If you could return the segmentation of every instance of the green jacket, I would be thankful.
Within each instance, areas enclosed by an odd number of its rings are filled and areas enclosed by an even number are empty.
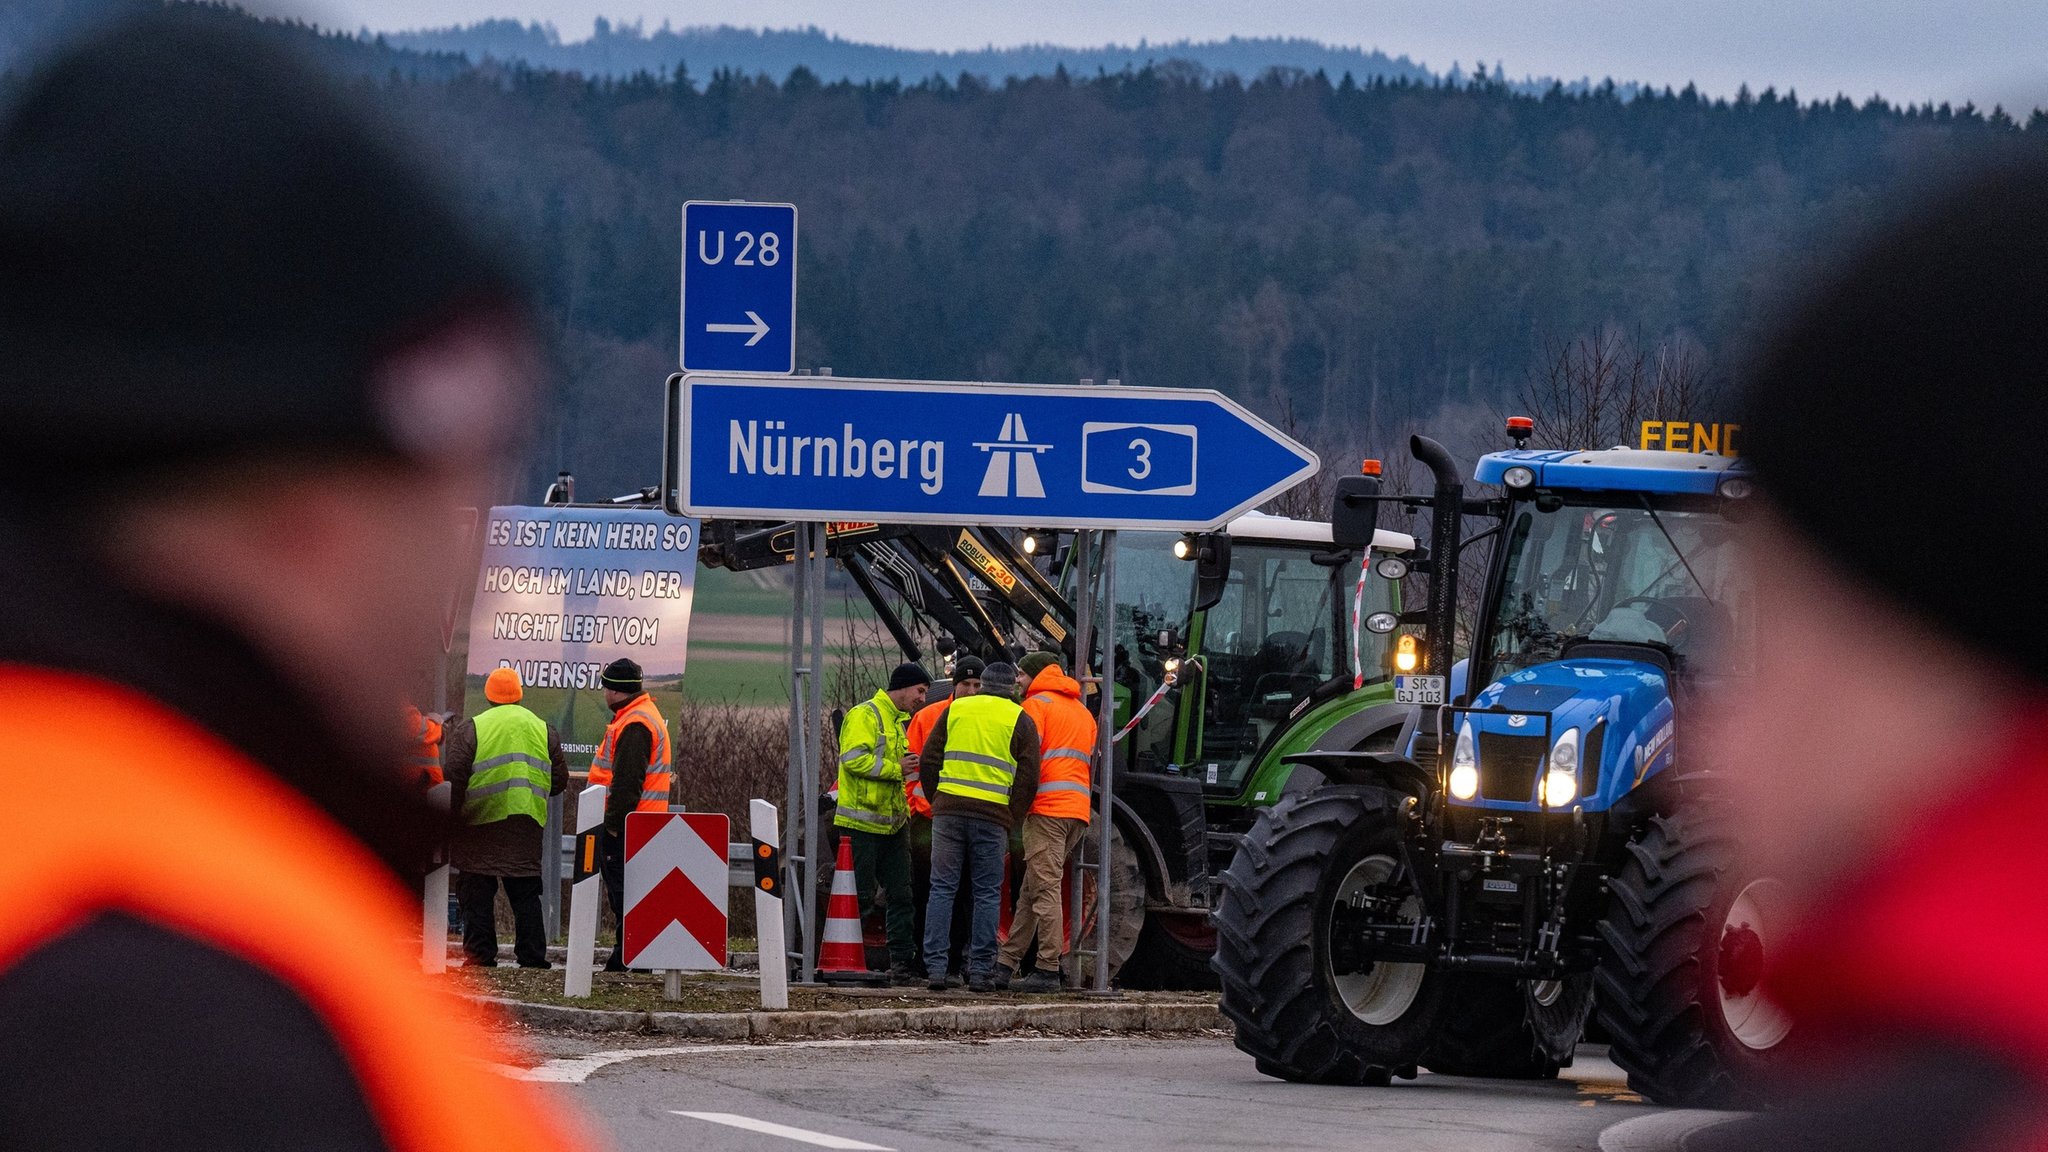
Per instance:
[[[907,750],[906,737],[908,714],[899,709],[884,691],[877,691],[873,698],[854,707],[847,714],[839,734],[838,795],[835,825],[872,833],[892,833],[904,827],[909,817],[902,762]]]

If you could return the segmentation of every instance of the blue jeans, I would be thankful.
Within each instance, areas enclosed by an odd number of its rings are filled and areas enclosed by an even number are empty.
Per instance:
[[[999,823],[955,814],[938,814],[933,819],[931,868],[924,947],[927,971],[936,980],[946,973],[954,908],[964,866],[971,884],[972,918],[967,957],[969,978],[992,975],[996,953],[1004,863],[1009,836]]]

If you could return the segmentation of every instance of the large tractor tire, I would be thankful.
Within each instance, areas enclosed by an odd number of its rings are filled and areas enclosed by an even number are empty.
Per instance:
[[[1590,972],[1559,980],[1519,981],[1497,976],[1463,975],[1452,976],[1440,1027],[1421,1063],[1439,1074],[1518,1079],[1553,1079],[1561,1068],[1570,1066],[1592,1005],[1594,977]]]
[[[1355,914],[1414,920],[1422,915],[1421,902],[1399,860],[1405,796],[1372,787],[1330,787],[1285,799],[1261,813],[1220,882],[1215,965],[1221,984],[1221,1009],[1236,1025],[1235,1044],[1255,1058],[1259,1072],[1282,1079],[1308,1083],[1385,1085],[1393,1075],[1412,1075],[1438,1023],[1450,981],[1420,964],[1377,963],[1348,959],[1339,936],[1333,949],[1333,921]]]
[[[1630,1088],[1659,1103],[1688,1107],[1747,1108],[1760,1107],[1791,1029],[1790,1018],[1761,994],[1760,982],[1768,950],[1781,943],[1787,930],[1779,884],[1744,864],[1727,811],[1703,803],[1676,814],[1656,817],[1629,847],[1626,865],[1610,880],[1611,906],[1600,928],[1607,954],[1597,974],[1598,1005],[1613,1061],[1627,1072]]]
[[[1206,914],[1148,911],[1135,951],[1124,968],[1120,984],[1131,989],[1213,990],[1220,986],[1211,962],[1216,946],[1216,933]]]

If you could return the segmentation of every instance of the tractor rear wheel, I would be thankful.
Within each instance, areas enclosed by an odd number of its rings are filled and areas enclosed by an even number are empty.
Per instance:
[[[1659,1103],[1695,1107],[1756,1108],[1766,1101],[1765,1089],[1792,1027],[1787,1015],[1763,996],[1759,986],[1768,950],[1781,943],[1787,928],[1779,884],[1744,865],[1727,811],[1702,804],[1676,814],[1655,817],[1628,849],[1628,862],[1609,882],[1612,903],[1600,929],[1607,954],[1597,974],[1599,1013],[1610,1038],[1610,1057],[1628,1073],[1629,1087]]]
[[[1553,1079],[1561,1068],[1570,1066],[1593,1001],[1593,975],[1589,972],[1557,980],[1521,981],[1495,976],[1457,975],[1446,992],[1446,1010],[1438,1033],[1421,1063],[1439,1074],[1518,1079]]]
[[[1438,1024],[1449,979],[1418,964],[1375,962],[1357,957],[1344,926],[1348,921],[1393,922],[1420,920],[1423,908],[1401,861],[1405,796],[1372,787],[1328,787],[1284,800],[1261,812],[1221,880],[1214,965],[1222,986],[1221,1009],[1235,1024],[1235,1042],[1270,1077],[1310,1083],[1384,1085],[1392,1075],[1411,1075]]]
[[[1131,958],[1125,966],[1120,984],[1131,989],[1212,990],[1218,988],[1218,979],[1210,963],[1215,950],[1216,933],[1206,914],[1147,911],[1144,927]]]

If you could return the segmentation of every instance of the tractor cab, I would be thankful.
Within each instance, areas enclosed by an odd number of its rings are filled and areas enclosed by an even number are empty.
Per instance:
[[[1353,687],[1352,613],[1361,553],[1334,548],[1330,524],[1251,512],[1229,522],[1223,540],[1166,533],[1119,533],[1116,622],[1119,643],[1128,657],[1119,668],[1137,705],[1160,696],[1129,738],[1131,770],[1193,777],[1210,797],[1236,797],[1244,791],[1263,752],[1310,700]],[[1389,638],[1360,629],[1358,661],[1370,681],[1384,680]],[[1396,585],[1374,574],[1365,581],[1364,614],[1395,608]],[[1415,546],[1412,536],[1382,531],[1375,538],[1376,554],[1407,552]]]
[[[1746,496],[1748,482],[1729,457],[1616,449],[1590,452],[1510,451],[1482,457],[1474,479],[1506,489],[1497,552],[1470,654],[1470,699],[1449,709],[1451,754],[1446,781],[1452,804],[1505,810],[1604,812],[1671,762],[1673,701],[1698,681],[1727,675],[1754,626],[1754,600],[1737,560],[1737,526],[1726,516],[1731,492]]]

